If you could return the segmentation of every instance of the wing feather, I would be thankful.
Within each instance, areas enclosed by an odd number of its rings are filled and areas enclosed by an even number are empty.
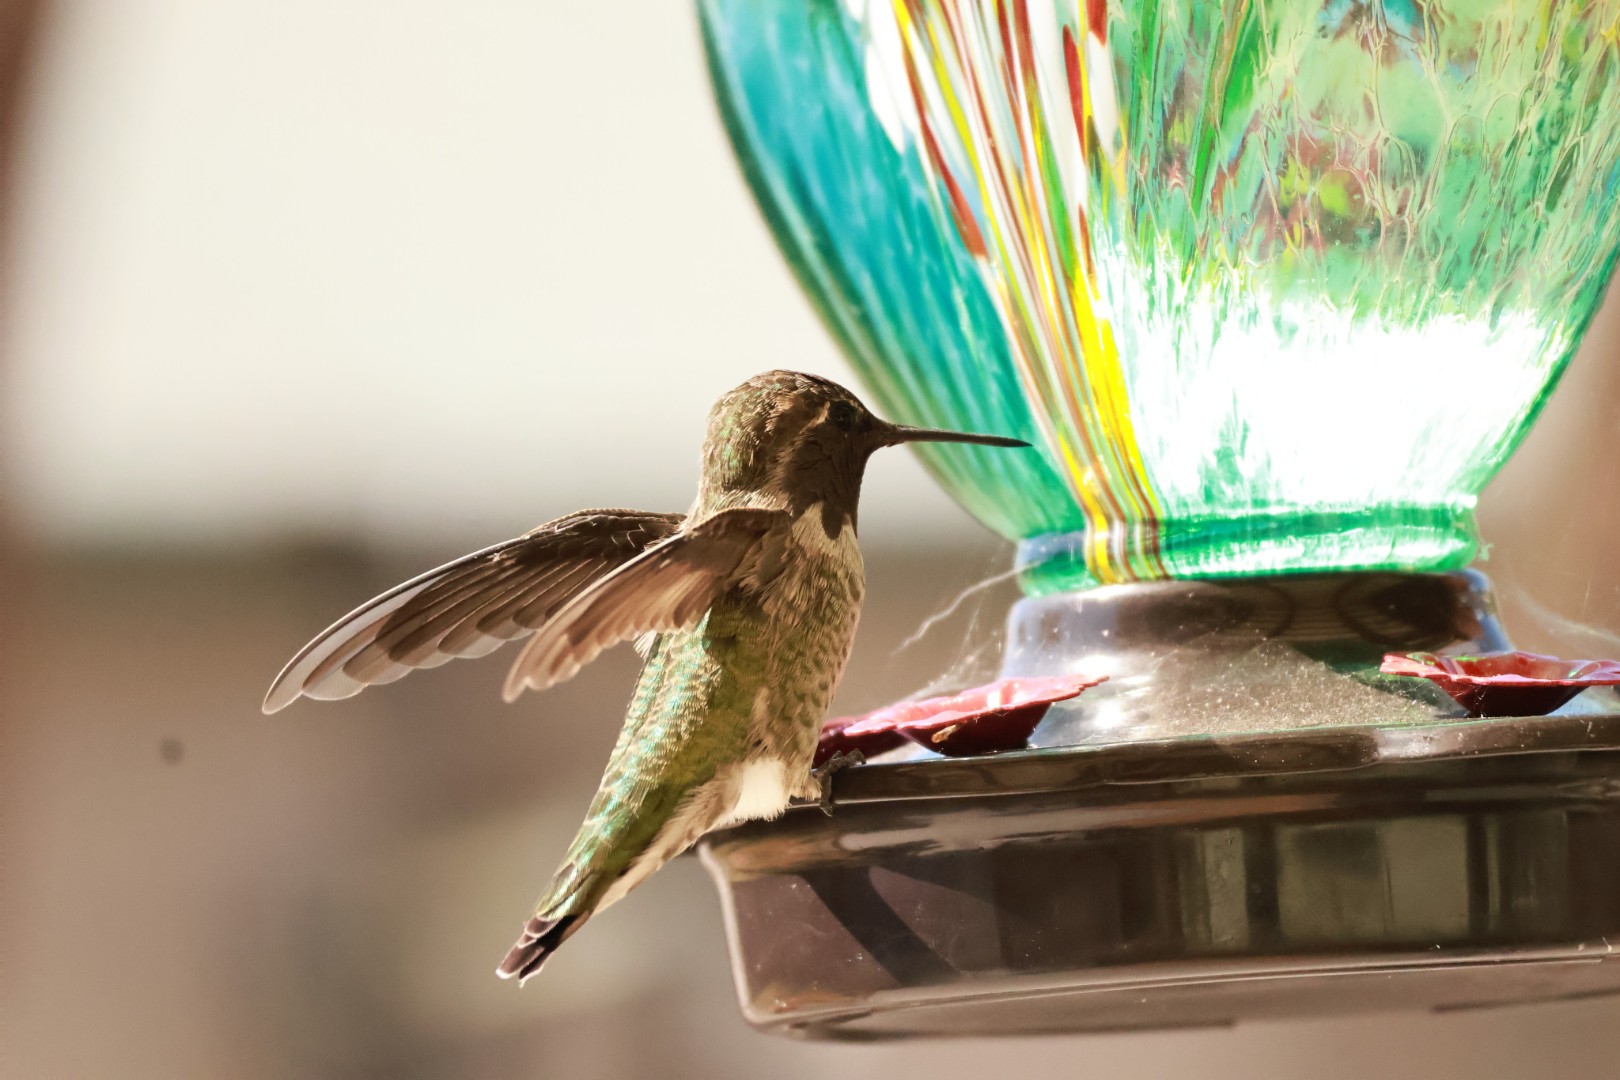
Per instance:
[[[686,627],[696,623],[722,593],[745,580],[757,586],[760,566],[779,566],[777,559],[761,555],[773,536],[784,539],[793,519],[786,509],[740,508],[722,511],[672,535],[577,593],[546,622],[524,647],[508,675],[502,694],[510,702],[526,688],[543,689],[565,680],[614,643]]]
[[[442,635],[438,644],[440,650],[455,656],[483,655],[491,649],[530,632],[530,628],[511,617],[541,590],[556,586],[559,573],[535,572],[514,582],[511,586],[491,592],[483,604],[471,611],[458,623]]]
[[[592,510],[561,517],[524,535],[471,554],[401,584],[344,616],[302,649],[275,679],[264,701],[264,712],[276,712],[301,695],[326,700],[350,697],[370,685],[391,682],[416,669],[437,666],[454,658],[486,655],[505,642],[531,633],[594,581],[614,571],[678,531],[684,516],[624,510]]]

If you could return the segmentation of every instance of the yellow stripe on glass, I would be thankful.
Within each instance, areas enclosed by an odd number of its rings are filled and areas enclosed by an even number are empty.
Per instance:
[[[1116,123],[1100,132],[1093,100],[1100,88],[1087,78],[1085,37],[1105,41],[1105,29],[1089,26],[1079,5],[1059,5],[1057,21],[1048,15],[1032,23],[1028,3],[985,0],[891,0],[904,71],[886,73],[893,85],[908,87],[910,112],[942,215],[953,218],[1003,322],[1019,377],[1088,523],[1084,555],[1090,572],[1102,584],[1167,576],[1158,554],[1160,506],[1136,442],[1124,374],[1087,244],[1087,214],[1099,215],[1120,186],[1122,139]],[[882,4],[873,3],[868,18],[883,18]],[[1102,79],[1101,91],[1112,95],[1111,82]]]

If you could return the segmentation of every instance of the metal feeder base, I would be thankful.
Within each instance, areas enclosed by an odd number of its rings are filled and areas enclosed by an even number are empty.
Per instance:
[[[705,839],[701,853],[721,892],[743,1013],[757,1027],[801,1036],[844,1039],[1158,1029],[1376,1010],[1469,1009],[1620,993],[1620,846],[1620,714],[1186,738],[859,767],[835,776],[833,817],[805,807],[772,824],[742,826]]]

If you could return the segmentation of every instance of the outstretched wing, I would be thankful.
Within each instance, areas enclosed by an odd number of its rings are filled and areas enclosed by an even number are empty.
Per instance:
[[[694,624],[722,593],[739,584],[762,585],[779,573],[782,547],[793,519],[788,511],[779,509],[739,508],[720,512],[676,533],[578,593],[549,620],[525,646],[507,677],[503,692],[509,702],[526,688],[543,689],[567,679],[611,644],[653,632],[667,632]]]
[[[413,669],[436,666],[453,658],[484,656],[505,642],[529,634],[591,584],[677,532],[684,516],[616,510],[586,510],[551,521],[524,535],[474,553],[401,584],[351,612],[306,645],[277,676],[264,701],[264,712],[274,713],[302,695],[327,701],[352,696],[368,686],[397,680]]]

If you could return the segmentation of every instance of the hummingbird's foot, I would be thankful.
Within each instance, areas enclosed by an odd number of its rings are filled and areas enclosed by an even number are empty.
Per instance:
[[[818,804],[823,813],[830,817],[832,813],[831,777],[837,772],[847,767],[863,764],[866,760],[864,755],[859,749],[846,752],[839,752],[832,755],[820,766],[812,770],[812,777],[817,781],[819,788],[819,797]]]

